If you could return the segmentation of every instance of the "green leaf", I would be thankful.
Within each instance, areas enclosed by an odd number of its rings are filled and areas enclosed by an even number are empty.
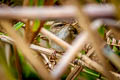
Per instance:
[[[98,31],[102,37],[104,37],[105,31],[105,26],[103,24],[102,26],[98,28]]]
[[[113,49],[114,53],[120,56],[120,50],[115,46],[113,46]]]
[[[29,0],[29,5],[32,6],[33,6],[34,2],[33,1],[35,0]]]
[[[89,74],[98,78],[100,75],[100,74],[93,70],[88,68],[85,68],[84,72],[88,73]]]
[[[86,67],[85,66],[83,72],[80,72],[80,76],[86,78],[86,80],[97,80],[95,79],[100,78],[100,80],[105,80],[105,78],[104,77],[100,75],[101,74],[93,70]]]
[[[44,28],[50,31],[50,25],[48,25],[44,24]]]
[[[24,58],[24,55],[23,57],[22,52],[18,51],[20,60],[20,63],[22,67],[22,75],[23,73],[22,77],[23,75],[23,80],[40,80],[39,76],[37,74],[33,68],[32,68],[30,64],[28,64]]]
[[[118,51],[118,48],[115,46],[113,46],[113,50],[116,51]]]
[[[87,53],[84,51],[86,50],[84,50],[79,51],[83,54]]]
[[[38,29],[40,25],[40,22],[37,18],[34,22],[34,24],[32,30],[34,32],[36,32]]]
[[[4,33],[0,32],[0,35],[4,35]]]
[[[95,0],[97,1],[95,2],[102,3],[102,0]]]
[[[19,22],[17,23],[12,27],[16,30],[19,30],[24,24],[25,23]]]
[[[54,0],[54,4],[56,1],[58,0]]]
[[[38,0],[38,6],[43,6],[44,4],[44,0]]]
[[[41,39],[42,38],[38,37],[37,38],[38,43],[40,43]]]

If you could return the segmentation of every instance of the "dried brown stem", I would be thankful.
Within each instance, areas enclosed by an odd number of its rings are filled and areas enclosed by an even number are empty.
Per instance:
[[[68,49],[66,48],[70,47],[70,45],[59,38],[47,30],[43,28],[42,28],[40,32],[51,39],[52,40],[54,41],[59,45],[65,49]]]
[[[14,49],[15,61],[16,67],[18,74],[18,80],[22,80],[22,70],[19,58],[17,51],[17,49],[15,45],[13,45]]]
[[[90,58],[87,57],[86,55],[83,55],[80,53],[78,55],[83,61],[79,60],[79,63],[83,65],[93,69],[94,68],[97,71],[104,74],[104,70],[102,66],[95,62],[95,61],[92,61]],[[31,44],[30,48],[40,52],[46,53],[47,55],[51,55],[54,52],[48,49],[50,49],[42,48],[42,47],[33,44]],[[13,42],[14,40],[13,40],[9,37],[4,35],[0,35],[1,40],[3,41],[10,44],[13,44]],[[64,44],[65,47],[65,44],[64,43],[66,42],[62,41],[61,44]],[[60,59],[61,55],[57,55]],[[51,33],[51,35],[54,35]],[[55,37],[55,40],[57,37]],[[48,35],[48,34],[45,34]],[[85,61],[83,62],[83,61]],[[84,63],[84,62],[86,62]],[[47,31],[48,32],[48,31]],[[50,37],[51,38],[51,37]],[[54,40],[54,39],[53,39]],[[57,40],[56,40],[57,41]],[[61,45],[60,45],[61,46]],[[67,46],[67,45],[66,45]]]
[[[0,16],[1,18],[5,18],[9,19],[7,18],[20,19],[26,18],[29,19],[43,19],[43,20],[47,19],[51,19],[52,17],[52,19],[57,18],[67,18],[74,17],[76,13],[76,11],[75,7],[71,6],[67,6],[57,7],[52,7],[48,6],[50,7],[35,7],[29,8],[31,7],[27,7],[21,8],[23,7],[11,8],[0,8]]]
[[[24,0],[23,2],[23,6],[28,6],[29,4],[29,0]]]
[[[82,66],[76,66],[75,69],[72,70],[67,77],[66,80],[74,80],[76,77],[82,70],[83,69]]]
[[[42,28],[41,33],[47,36],[52,40],[56,42],[58,44],[65,49],[69,49],[67,48],[71,47],[69,44],[64,41],[60,39],[50,32]],[[78,56],[89,65],[91,65],[93,67],[99,72],[103,73],[105,75],[103,67],[94,61],[93,61],[85,55],[83,55],[80,53],[79,52]],[[89,37],[87,36],[86,36],[87,38]]]
[[[44,19],[59,18],[64,18],[75,17],[76,13],[76,9],[75,7],[67,6],[69,7],[62,6],[64,7],[52,7],[48,6],[50,7],[43,7],[37,8],[33,7],[33,8],[28,7],[20,8],[22,7],[16,8],[1,8],[0,11],[0,17],[3,18],[8,18],[21,19],[25,18],[34,19]],[[94,4],[90,4],[85,6],[84,6],[82,10],[85,14],[91,18],[95,18],[106,17],[111,17],[111,18],[115,17],[115,10],[114,6],[109,4],[101,5]],[[24,0],[26,1],[28,0]]]

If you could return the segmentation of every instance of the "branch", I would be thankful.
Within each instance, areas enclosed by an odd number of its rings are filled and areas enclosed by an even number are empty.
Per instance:
[[[24,7],[9,8],[0,8],[0,18],[5,18],[9,19],[7,18],[20,19],[26,18],[31,19],[42,19],[46,20],[44,19],[59,18],[64,18],[75,17],[76,12],[76,8],[72,6],[68,6],[58,7],[52,7],[48,6],[50,7],[35,7],[29,8],[31,7],[26,7],[22,8]]]

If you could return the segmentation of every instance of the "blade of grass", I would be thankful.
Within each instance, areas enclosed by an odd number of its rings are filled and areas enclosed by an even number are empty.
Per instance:
[[[24,24],[25,23],[19,22],[17,23],[12,27],[16,29],[14,30],[19,30]]]

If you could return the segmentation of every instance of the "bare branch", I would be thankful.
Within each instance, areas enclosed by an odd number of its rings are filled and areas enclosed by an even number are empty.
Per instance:
[[[3,18],[8,18],[21,19],[25,18],[32,19],[45,19],[60,18],[64,18],[75,17],[76,15],[76,11],[77,9],[75,7],[71,6],[64,6],[56,7],[52,7],[48,6],[50,7],[31,7],[33,8],[28,7],[24,7],[20,8],[22,7],[12,8],[0,8],[0,17]],[[91,18],[109,17],[113,18],[114,16],[115,18],[115,9],[113,5],[109,4],[98,5],[96,4],[88,4],[90,5],[85,5],[82,9],[82,10],[85,14]],[[24,5],[27,5],[28,4],[27,0],[23,1],[25,2]]]
[[[72,6],[65,6],[63,7],[31,7],[33,8],[28,7],[20,8],[22,7],[10,8],[0,8],[0,17],[3,18],[8,18],[21,19],[25,18],[32,19],[44,19],[59,18],[64,18],[75,17],[76,12],[76,8]]]

